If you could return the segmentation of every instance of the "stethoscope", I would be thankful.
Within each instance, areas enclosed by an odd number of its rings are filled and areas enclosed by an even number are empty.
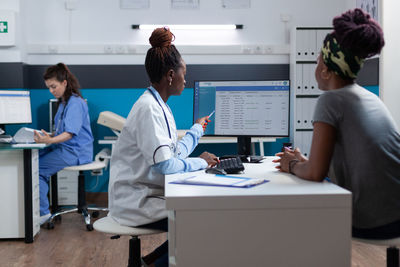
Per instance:
[[[67,103],[65,103],[63,107],[63,109],[61,113],[57,123],[56,126],[55,133],[56,135],[58,131],[60,127],[60,125],[63,123],[61,123],[63,119],[64,114],[66,106]]]
[[[163,107],[162,106],[160,102],[153,91],[149,88],[148,89],[154,98],[160,106],[163,112],[165,120],[167,125],[169,136],[169,137],[172,141],[172,134],[171,136],[170,126],[165,112]],[[176,153],[176,148],[174,142],[172,142],[171,146],[166,145],[162,145],[156,148],[153,154],[153,159],[154,163],[156,162],[155,159],[155,155],[158,149],[165,146],[171,147],[169,148]]]
[[[153,91],[149,88],[148,89],[157,102],[160,106],[163,112],[165,120],[167,125],[169,136],[170,139],[172,139],[172,135],[171,135],[169,123],[165,112],[164,109],[156,96]]]

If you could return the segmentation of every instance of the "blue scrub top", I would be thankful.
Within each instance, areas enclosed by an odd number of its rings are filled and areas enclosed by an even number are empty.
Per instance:
[[[61,102],[54,119],[55,126],[56,128],[55,135],[58,135],[64,132],[70,132],[73,136],[70,140],[57,144],[60,148],[66,162],[73,161],[78,159],[78,165],[92,162],[93,152],[93,136],[91,130],[87,102],[79,96],[72,95],[69,99],[65,107],[65,103]]]

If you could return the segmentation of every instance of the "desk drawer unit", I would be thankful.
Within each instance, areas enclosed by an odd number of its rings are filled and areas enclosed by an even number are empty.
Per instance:
[[[0,222],[0,238],[25,238],[25,214],[24,177],[24,161],[23,156],[25,152],[21,149],[16,149],[14,150],[0,150],[0,195],[1,199],[0,204],[0,213],[3,214],[3,218]],[[33,148],[31,157],[32,173],[32,200],[27,202],[32,204],[32,232],[34,237],[39,232],[40,228],[39,222],[40,218],[39,211],[39,183],[38,160],[38,150]]]
[[[78,189],[78,178],[79,172],[77,171],[63,171],[65,170],[58,172],[57,177],[58,175],[57,187],[58,185],[58,204],[61,205],[77,205]]]

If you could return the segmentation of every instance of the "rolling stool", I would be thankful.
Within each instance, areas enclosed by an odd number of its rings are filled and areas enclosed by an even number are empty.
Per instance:
[[[149,235],[161,233],[165,231],[145,228],[138,228],[120,225],[120,224],[110,217],[109,216],[96,220],[93,225],[95,230],[101,232],[113,235],[109,238],[114,239],[118,239],[122,235],[129,235],[132,237],[129,241],[129,252],[128,267],[141,267],[141,251],[140,236],[145,235]]]
[[[400,246],[400,237],[398,237],[399,238],[377,240],[373,239],[369,239],[353,238],[353,240],[358,241],[364,243],[381,246],[385,246],[387,247],[386,252],[386,259],[387,267],[399,267],[399,251],[398,246]]]
[[[73,212],[77,212],[82,214],[88,231],[93,231],[93,226],[91,223],[91,219],[88,210],[94,210],[93,214],[92,214],[94,218],[98,217],[100,211],[107,211],[107,208],[101,208],[87,207],[86,203],[85,194],[85,188],[84,171],[90,171],[102,169],[106,167],[105,163],[100,161],[94,161],[94,162],[86,164],[66,167],[62,170],[73,171],[79,171],[78,182],[78,205],[74,208],[64,210],[60,210],[58,204],[57,173],[51,177],[52,186],[51,184],[52,192],[52,213],[51,217],[47,220],[46,225],[47,229],[54,229],[54,220],[62,220],[60,215]]]

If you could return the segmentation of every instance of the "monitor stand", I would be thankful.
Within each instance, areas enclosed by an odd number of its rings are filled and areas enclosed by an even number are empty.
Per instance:
[[[248,156],[252,155],[251,150],[251,137],[247,136],[239,136],[238,138],[237,136],[238,144],[238,155],[244,155]]]

